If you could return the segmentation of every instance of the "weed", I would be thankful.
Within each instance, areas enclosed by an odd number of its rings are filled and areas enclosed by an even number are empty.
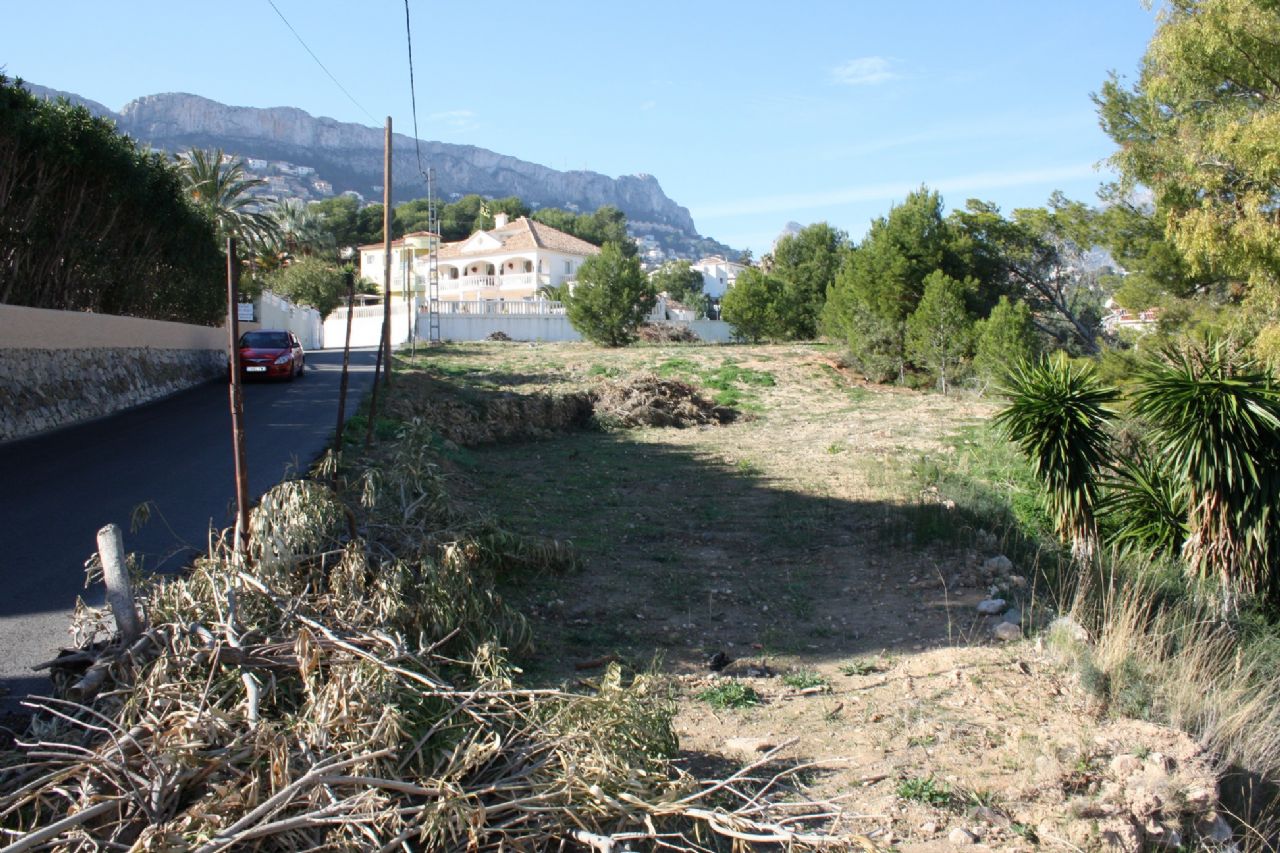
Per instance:
[[[716,709],[740,709],[760,705],[763,701],[761,696],[751,687],[735,681],[731,681],[716,685],[698,694],[697,698],[706,702]]]
[[[802,669],[789,672],[783,675],[781,680],[786,685],[795,689],[806,689],[816,687],[826,688],[830,686],[829,681],[820,674],[812,670]]]
[[[936,735],[931,735],[913,736],[908,738],[908,746],[915,747],[928,747],[936,745],[937,741]]]
[[[587,375],[593,377],[601,376],[608,378],[615,378],[621,375],[621,370],[616,367],[597,364],[593,364],[587,372]]]
[[[902,799],[921,803],[941,808],[949,807],[952,803],[952,792],[948,786],[938,781],[931,775],[927,777],[911,777],[901,779],[895,791],[896,795]]]
[[[1039,838],[1034,828],[1029,825],[1017,822],[1011,822],[1009,828],[1013,833],[1021,837],[1029,843],[1034,844],[1039,844]]]
[[[758,476],[763,472],[758,463],[748,459],[742,459],[737,462],[735,467],[738,473],[745,476]]]
[[[831,443],[826,449],[827,454],[836,455],[844,452],[848,449],[845,445],[838,443]]]
[[[883,664],[873,660],[861,659],[840,666],[838,671],[847,676],[865,676],[877,673],[884,672],[886,668]]]

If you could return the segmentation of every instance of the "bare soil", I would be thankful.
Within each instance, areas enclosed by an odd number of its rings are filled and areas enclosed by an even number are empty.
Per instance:
[[[903,850],[983,849],[1142,849],[1213,818],[1214,784],[1209,761],[1184,735],[1146,723],[1105,718],[1066,666],[1037,639],[1002,643],[992,638],[992,620],[975,612],[993,579],[981,566],[999,551],[986,530],[924,541],[913,526],[913,508],[940,499],[913,486],[908,469],[922,457],[946,460],[956,430],[991,417],[991,400],[868,385],[822,346],[644,346],[612,351],[583,345],[484,342],[431,349],[414,362],[458,398],[435,407],[457,422],[457,399],[497,420],[554,407],[494,403],[505,398],[597,394],[602,383],[650,373],[687,382],[740,415],[731,424],[591,430],[540,422],[534,434],[507,424],[475,433],[504,443],[452,441],[446,449],[456,487],[469,502],[516,531],[570,540],[585,560],[581,573],[507,578],[505,594],[530,616],[540,651],[521,663],[532,682],[588,682],[609,659],[670,674],[684,759],[694,771],[713,773],[754,760],[780,746],[774,761],[812,763],[803,776],[807,795],[839,804],[841,827]],[[752,688],[761,701],[748,707],[716,707],[708,698],[729,683]],[[1000,582],[1025,579],[1030,569],[1016,566]]]

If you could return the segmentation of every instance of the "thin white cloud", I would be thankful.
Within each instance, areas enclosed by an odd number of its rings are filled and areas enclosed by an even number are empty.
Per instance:
[[[772,195],[719,203],[692,206],[696,218],[703,220],[754,214],[780,213],[871,201],[900,200],[923,185],[942,193],[982,193],[993,189],[1081,179],[1097,175],[1095,165],[1090,163],[1010,172],[989,172],[913,182],[875,184],[808,193]]]
[[[455,128],[466,128],[474,125],[475,113],[467,109],[459,109],[434,113],[428,116],[428,120],[439,122]]]
[[[657,100],[652,100],[647,100],[641,103],[639,107],[641,111],[650,111],[657,107]]]
[[[831,69],[831,78],[836,83],[849,86],[874,85],[895,79],[898,75],[892,71],[890,59],[878,56],[870,56],[852,59],[838,65]]]

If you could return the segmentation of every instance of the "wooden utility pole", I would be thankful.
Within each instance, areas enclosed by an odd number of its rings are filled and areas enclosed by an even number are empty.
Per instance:
[[[391,362],[391,292],[392,198],[391,184],[392,180],[392,120],[389,115],[386,120],[384,147],[384,317],[382,332],[382,345],[384,352],[384,385],[390,386]]]
[[[227,238],[226,245],[227,269],[227,283],[230,383],[229,387],[237,508],[234,549],[237,555],[242,558],[246,555],[249,535],[249,501],[243,418],[243,404],[238,324],[238,264],[236,242],[234,238]]]

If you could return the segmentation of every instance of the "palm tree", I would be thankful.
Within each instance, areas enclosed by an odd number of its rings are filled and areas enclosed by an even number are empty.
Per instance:
[[[284,251],[293,256],[309,256],[321,250],[335,248],[335,238],[331,231],[327,230],[321,217],[306,203],[297,199],[284,199],[273,209],[272,215],[279,230]]]
[[[1229,616],[1237,609],[1239,596],[1256,594],[1277,581],[1272,576],[1280,527],[1280,392],[1271,376],[1238,357],[1229,342],[1207,340],[1179,351],[1167,351],[1146,366],[1134,402],[1134,413],[1148,421],[1160,455],[1173,475],[1185,485],[1188,511],[1186,539],[1182,549],[1189,572],[1200,578],[1218,577],[1224,615]]]
[[[262,201],[250,194],[250,190],[265,185],[265,180],[246,178],[243,160],[230,160],[220,148],[214,151],[192,149],[178,156],[179,171],[186,189],[194,204],[215,226],[220,240],[233,237],[240,241],[248,255],[260,254],[267,247],[279,242],[280,232],[273,218],[262,207]]]
[[[1073,557],[1082,563],[1091,560],[1096,551],[1098,539],[1095,517],[1100,469],[1106,460],[1108,439],[1104,426],[1111,414],[1107,407],[1118,395],[1115,389],[1101,385],[1090,364],[1073,364],[1061,356],[1013,368],[1004,393],[1010,398],[1009,406],[996,415],[995,422],[1031,461],[1034,473],[1046,489],[1049,510],[1059,536],[1070,542]]]

